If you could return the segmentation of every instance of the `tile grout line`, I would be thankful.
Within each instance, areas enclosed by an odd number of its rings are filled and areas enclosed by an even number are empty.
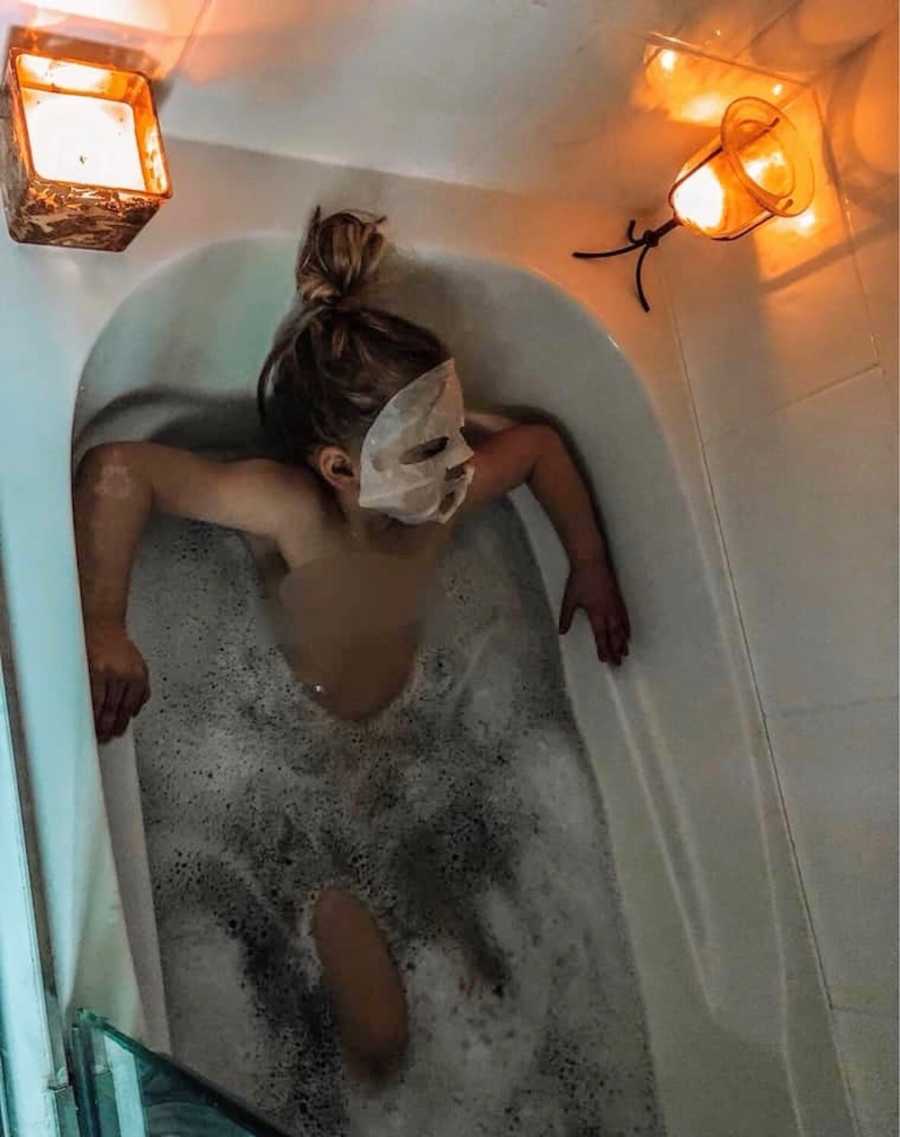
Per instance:
[[[801,0],[787,0],[785,6],[774,16],[763,24],[750,38],[736,54],[735,63],[744,55],[750,51],[752,47],[780,21],[786,17],[792,10],[799,7]],[[794,80],[802,86],[808,86],[810,81]]]
[[[839,1002],[836,1003],[831,1003],[832,1010],[843,1014],[857,1015],[861,1018],[878,1021],[885,1021],[894,1024],[897,1020],[897,1015],[887,1010],[883,1011],[873,1010],[858,1007],[843,1005]]]
[[[884,373],[884,363],[875,331],[871,304],[859,262],[860,249],[856,231],[849,208],[839,164],[835,153],[819,93],[819,85],[823,78],[841,67],[872,40],[866,41],[846,56],[840,58],[814,76],[808,87],[821,128],[822,147],[827,170],[835,189],[844,223],[854,275],[859,288],[868,327],[868,332],[874,357]]]
[[[698,424],[698,433],[704,446],[712,444],[717,445],[724,440],[748,434],[768,420],[798,405],[811,400],[841,385],[860,379],[873,372],[879,371],[883,380],[885,376],[884,369],[878,361],[870,363],[848,375],[837,378],[814,390],[775,407],[763,414],[752,417],[748,422],[739,426],[735,426],[716,431],[704,438]]]
[[[814,704],[809,706],[794,705],[763,712],[766,718],[774,720],[795,718],[807,715],[823,714],[834,711],[850,710],[868,706],[883,706],[897,703],[898,695],[885,695],[881,696],[864,697],[843,702]]]
[[[811,98],[821,130],[823,157],[828,175],[834,187],[840,210],[854,278],[858,288],[866,318],[866,330],[871,349],[872,361],[851,374],[840,377],[811,392],[782,404],[740,426],[731,427],[718,431],[703,439],[703,443],[716,443],[727,436],[738,434],[793,406],[876,369],[880,370],[883,378],[888,379],[875,333],[870,297],[864,283],[859,261],[859,243],[848,207],[839,165],[833,147],[818,89],[822,77],[841,66],[847,57],[843,57],[814,75],[802,85]]]

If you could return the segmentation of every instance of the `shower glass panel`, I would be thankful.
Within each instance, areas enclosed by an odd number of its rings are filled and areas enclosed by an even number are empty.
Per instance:
[[[284,1137],[288,1135],[212,1085],[111,1027],[106,1021],[86,1011],[81,1011],[71,1033],[73,1069],[82,1137]]]

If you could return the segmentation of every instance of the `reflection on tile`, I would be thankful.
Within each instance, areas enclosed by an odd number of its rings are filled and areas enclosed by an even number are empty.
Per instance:
[[[861,1137],[895,1137],[898,1131],[898,1047],[896,1017],[863,1015],[852,1012],[840,1011],[835,1013],[835,1025],[838,1044],[850,1084]]]
[[[797,130],[812,161],[815,179],[815,190],[812,205],[800,217],[775,219],[752,236],[756,244],[761,278],[767,291],[778,292],[785,283],[813,274],[820,267],[840,261],[852,275],[852,263],[848,258],[851,248],[850,235],[837,184],[829,145],[815,88],[802,88],[784,104],[786,112]]]
[[[897,824],[898,820],[897,731],[897,702],[887,701],[769,718],[769,729],[806,892],[833,1005],[889,1013],[897,1003]]]
[[[864,299],[853,260],[848,228],[826,159],[814,96],[807,91],[791,101],[787,111],[802,132],[814,161],[817,189],[811,212],[797,219],[776,219],[750,236],[732,243],[716,243],[685,234],[662,245],[662,261],[672,286],[673,305],[702,433],[707,440],[873,365],[876,361]]]
[[[154,80],[162,80],[173,74],[192,39],[207,4],[202,0],[120,0],[98,4],[96,0],[51,0],[48,4],[7,2],[0,5],[0,31],[5,42],[9,32],[11,43],[23,43],[46,48],[58,54],[74,53],[80,58],[117,61],[121,66],[137,68]],[[165,95],[165,89],[157,89],[157,99]],[[80,54],[87,45],[87,56]]]
[[[566,182],[575,184],[591,171],[594,179],[593,198],[602,195],[612,203],[612,188],[626,218],[638,214],[647,224],[663,220],[670,212],[666,197],[680,166],[718,131],[724,109],[736,98],[750,95],[784,103],[800,91],[798,84],[703,54],[682,40],[653,33],[646,38],[641,57],[630,67],[626,106],[616,106],[599,120],[594,113],[586,125],[580,99],[570,107],[554,138],[554,146],[566,155]],[[572,165],[580,167],[580,173],[568,172]],[[601,67],[604,61],[597,56],[596,65]]]
[[[740,97],[755,96],[784,106],[803,90],[802,85],[756,70],[748,69],[723,59],[701,54],[690,45],[665,37],[651,36],[644,51],[643,68],[636,73],[631,92],[632,105],[641,109],[659,111],[672,123],[690,123],[708,127],[711,132],[718,131],[722,116],[729,103]]]
[[[711,439],[875,364],[875,356],[861,289],[846,255],[806,276],[800,276],[774,291],[760,291],[759,269],[750,240],[729,244],[702,243],[700,239],[679,235],[679,245],[673,240],[663,248],[664,265],[671,287],[673,305],[702,435]]]
[[[877,369],[795,404],[745,429],[707,444],[706,451],[724,533],[765,711],[845,703],[852,700],[896,696],[896,438],[882,372]]]

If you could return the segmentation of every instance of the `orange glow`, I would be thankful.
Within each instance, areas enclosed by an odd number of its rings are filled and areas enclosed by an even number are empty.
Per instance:
[[[703,124],[711,124],[719,121],[730,100],[725,95],[708,92],[686,98],[680,108],[680,120],[684,122]]]
[[[751,96],[781,100],[789,97],[794,87],[789,81],[706,55],[678,41],[667,42],[660,37],[651,39],[645,46],[643,57],[644,66],[634,76],[631,98],[634,105],[647,110],[660,111],[673,121],[699,124],[714,127],[718,125],[727,106],[737,98]]]
[[[5,73],[8,112],[0,121],[0,149],[7,160],[2,165],[2,195],[9,233],[18,242],[109,251],[123,251],[172,194],[150,83],[140,71],[94,62],[79,57],[16,45],[9,48]]]
[[[44,29],[58,26],[64,22],[66,18],[64,14],[53,11],[49,12],[41,11],[36,11],[30,18],[28,22],[28,27],[35,29]]]
[[[114,188],[167,196],[170,190],[162,143],[149,85],[139,73],[67,59],[58,59],[31,51],[13,52],[29,159],[35,174],[49,181]]]
[[[9,40],[8,45],[81,60],[138,70],[152,80],[165,79],[177,65],[205,7],[210,0],[47,0],[46,5],[39,0],[31,4],[18,6],[29,10],[28,15],[23,10],[21,24]]]
[[[744,168],[750,178],[758,185],[770,193],[781,195],[788,191],[791,178],[790,168],[783,154],[777,151],[763,153],[758,157],[745,157],[743,161]]]
[[[635,89],[634,97],[637,105],[650,109],[662,109],[672,120],[711,126],[718,124],[726,107],[741,90],[736,91],[736,70],[733,66],[669,47],[660,48],[651,43],[646,50],[643,80]]]
[[[677,218],[693,231],[718,239],[737,237],[772,215],[797,216],[811,203],[814,185],[812,167],[793,126],[780,109],[758,98],[749,97],[730,103],[722,120],[720,136],[692,157],[679,172],[670,195],[670,202]]]
[[[725,209],[725,191],[723,185],[709,164],[700,167],[675,189],[672,198],[673,209],[681,221],[705,233],[714,233],[720,228]]]
[[[29,89],[23,90],[23,104],[35,173],[48,180],[141,190],[146,188],[137,140],[133,110],[127,103],[86,96]]]
[[[810,208],[792,220],[792,224],[796,231],[803,233],[808,233],[816,226],[817,218],[815,210]]]
[[[49,0],[43,11],[39,11],[31,22],[32,26],[46,26],[46,19],[51,18],[58,24],[62,19],[89,20],[106,25],[116,25],[164,35],[177,36],[187,35],[196,20],[198,3],[187,3],[183,0]]]
[[[59,60],[32,54],[20,55],[17,63],[19,80],[23,87],[61,88],[87,95],[96,95],[114,98],[118,95],[111,90],[116,72],[67,60]]]

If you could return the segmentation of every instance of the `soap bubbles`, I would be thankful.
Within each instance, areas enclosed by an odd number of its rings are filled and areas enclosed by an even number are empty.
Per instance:
[[[201,525],[157,518],[148,530],[132,585],[132,630],[166,696],[153,699],[136,724],[136,749],[174,1056],[299,1134],[517,1135],[612,1133],[661,1134],[640,998],[620,910],[603,809],[567,702],[552,612],[513,507],[503,502],[461,527],[440,568],[439,596],[409,689],[384,712],[364,724],[336,721],[299,688],[277,646],[267,637],[264,607],[249,552],[239,535]],[[345,1073],[308,926],[312,896],[327,883],[352,890],[376,916],[403,977],[409,1005],[412,1041],[402,1073],[377,1093],[353,1083]]]

